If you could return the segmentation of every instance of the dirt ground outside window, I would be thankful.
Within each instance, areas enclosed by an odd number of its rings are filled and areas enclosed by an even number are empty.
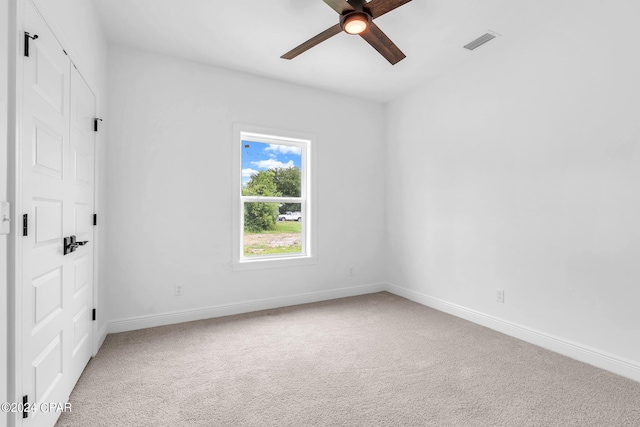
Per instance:
[[[263,233],[259,234],[245,234],[244,239],[244,252],[245,256],[260,255],[287,253],[301,253],[302,238],[301,233],[282,233],[276,234]]]

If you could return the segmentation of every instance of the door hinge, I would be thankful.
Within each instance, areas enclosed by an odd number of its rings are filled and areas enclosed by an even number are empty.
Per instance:
[[[23,406],[22,418],[28,418],[28,395],[24,395],[22,400]]]
[[[23,236],[28,236],[28,214],[24,214],[23,217]]]
[[[25,57],[29,57],[29,45],[30,39],[34,40],[38,38],[38,35],[34,34],[33,36],[28,32],[24,31],[24,55]]]
[[[96,319],[96,311],[95,307],[92,311],[92,320],[95,321]]]
[[[94,213],[93,216],[93,226],[97,226],[97,214]]]
[[[97,132],[98,130],[98,121],[103,121],[102,119],[98,118],[94,118],[94,131]]]

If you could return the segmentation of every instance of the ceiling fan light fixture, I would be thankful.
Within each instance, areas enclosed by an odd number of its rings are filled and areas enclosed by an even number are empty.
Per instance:
[[[346,33],[355,35],[360,34],[368,28],[371,21],[371,17],[367,13],[361,12],[352,12],[342,17],[341,22],[342,28]]]
[[[322,0],[339,15],[339,22],[325,30],[281,56],[282,59],[290,60],[334,36],[342,32],[359,36],[372,47],[392,65],[394,65],[405,58],[406,56],[394,43],[376,24],[373,20],[413,0]]]

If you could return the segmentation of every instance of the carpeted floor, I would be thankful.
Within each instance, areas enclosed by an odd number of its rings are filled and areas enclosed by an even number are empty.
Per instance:
[[[640,384],[385,292],[337,300],[110,335],[95,358],[90,362],[71,396],[72,412],[62,414],[57,426],[386,426],[640,426]]]

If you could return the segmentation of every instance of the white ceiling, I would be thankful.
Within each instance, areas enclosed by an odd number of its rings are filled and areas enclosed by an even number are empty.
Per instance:
[[[460,65],[472,66],[474,58],[490,49],[499,49],[507,43],[515,43],[531,22],[532,5],[506,0],[413,0],[374,21],[408,57],[393,67],[360,37],[340,33],[290,61],[279,58],[282,54],[338,22],[338,14],[321,0],[94,0],[110,42],[218,66],[381,102],[387,102],[409,91],[418,84],[438,76]],[[474,52],[463,49],[464,45],[489,30],[502,35]]]

